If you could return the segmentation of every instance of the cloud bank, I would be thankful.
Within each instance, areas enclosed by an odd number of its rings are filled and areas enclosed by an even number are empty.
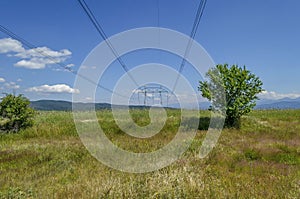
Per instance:
[[[0,53],[5,54],[6,54],[11,57],[16,57],[22,59],[13,65],[17,67],[22,67],[30,69],[42,69],[49,65],[63,62],[71,56],[73,54],[67,49],[63,49],[59,51],[54,51],[47,47],[39,47],[31,49],[28,49],[28,50],[23,47],[22,43],[18,41],[11,38],[2,38],[4,39],[0,39]]]
[[[262,93],[258,95],[260,99],[272,99],[277,100],[275,99],[289,98],[293,99],[298,98],[300,97],[300,93],[289,93],[285,94],[279,93],[272,91],[263,91]]]
[[[57,84],[55,85],[43,85],[29,88],[25,91],[31,92],[46,93],[79,93],[79,91],[78,89],[74,89],[69,86],[65,84]]]

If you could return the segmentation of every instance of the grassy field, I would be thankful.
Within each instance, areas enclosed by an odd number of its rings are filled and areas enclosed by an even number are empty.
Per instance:
[[[88,152],[81,142],[77,134],[71,112],[39,112],[34,126],[17,134],[0,134],[0,198],[300,198],[300,110],[273,110],[271,111],[255,111],[242,119],[242,125],[240,130],[230,129],[224,129],[217,145],[207,158],[200,159],[198,155],[201,143],[205,135],[205,124],[201,124],[196,136],[188,151],[178,161],[167,167],[153,172],[142,174],[134,174],[122,172],[109,168],[98,161]],[[117,128],[109,111],[100,111],[96,113],[108,137],[117,145],[127,150],[137,152],[147,152],[155,150],[167,144],[174,136],[180,122],[180,113],[175,110],[169,110],[167,123],[161,132],[149,139],[135,139],[125,134]],[[149,119],[142,110],[134,110],[132,114],[135,121],[141,125],[149,124]],[[200,112],[203,118],[209,116],[209,112]]]

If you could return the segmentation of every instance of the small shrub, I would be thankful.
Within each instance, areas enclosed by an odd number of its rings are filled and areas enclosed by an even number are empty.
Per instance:
[[[22,95],[14,96],[16,95],[11,94],[7,94],[2,100],[0,103],[0,131],[4,131],[7,132],[11,131],[13,132],[17,132],[21,129],[23,129],[29,127],[33,125],[34,110],[30,108],[30,101]]]

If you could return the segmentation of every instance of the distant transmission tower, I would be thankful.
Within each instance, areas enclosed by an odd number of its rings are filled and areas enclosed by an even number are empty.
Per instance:
[[[170,91],[162,86],[161,85],[153,84],[148,84],[139,88],[134,91],[134,95],[136,95],[138,100],[138,103],[140,106],[142,101],[144,106],[155,105],[168,106],[169,101]]]

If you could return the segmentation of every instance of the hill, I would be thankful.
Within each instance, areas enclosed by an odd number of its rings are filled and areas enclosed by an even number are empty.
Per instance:
[[[67,101],[55,100],[40,100],[36,101],[31,101],[31,107],[37,110],[50,111],[71,111],[72,109],[72,102]],[[96,110],[106,109],[110,109],[111,108],[111,104],[105,103],[95,103],[97,104],[91,103],[75,103],[76,107],[76,109],[83,110],[90,110],[94,108],[94,105]],[[118,106],[120,108],[124,108],[124,106],[119,105],[121,106],[115,105]]]
[[[281,98],[283,99],[273,100],[259,100],[256,107],[254,108],[259,109],[300,109],[300,98],[290,99],[292,98]]]
[[[72,102],[59,100],[39,100],[37,101],[31,101],[31,102],[30,106],[36,110],[49,111],[72,111]],[[108,103],[85,103],[77,102],[79,103],[75,103],[76,107],[76,110],[91,110],[95,108],[97,110],[107,109],[111,109],[112,105]],[[114,107],[122,109],[127,107],[128,106],[122,105],[113,105]],[[130,108],[145,108],[145,106],[130,106]]]
[[[293,99],[289,98],[282,98],[284,99],[272,100],[265,100],[267,99],[258,100],[255,109],[300,109],[300,98]],[[59,100],[39,100],[37,101],[31,101],[31,107],[37,110],[50,111],[71,111],[72,109],[72,102]],[[94,108],[94,105],[96,110],[109,109],[111,109],[112,104],[106,103],[76,103],[76,106],[78,110],[90,110]],[[200,102],[199,106],[201,110],[204,110],[208,108],[210,103],[208,102]],[[175,104],[170,106],[173,108],[180,108],[180,104]],[[130,106],[130,108],[146,108],[143,106]],[[123,105],[113,105],[119,108],[124,108],[127,106]],[[185,108],[189,109],[193,109],[187,105],[186,106],[185,104]]]

